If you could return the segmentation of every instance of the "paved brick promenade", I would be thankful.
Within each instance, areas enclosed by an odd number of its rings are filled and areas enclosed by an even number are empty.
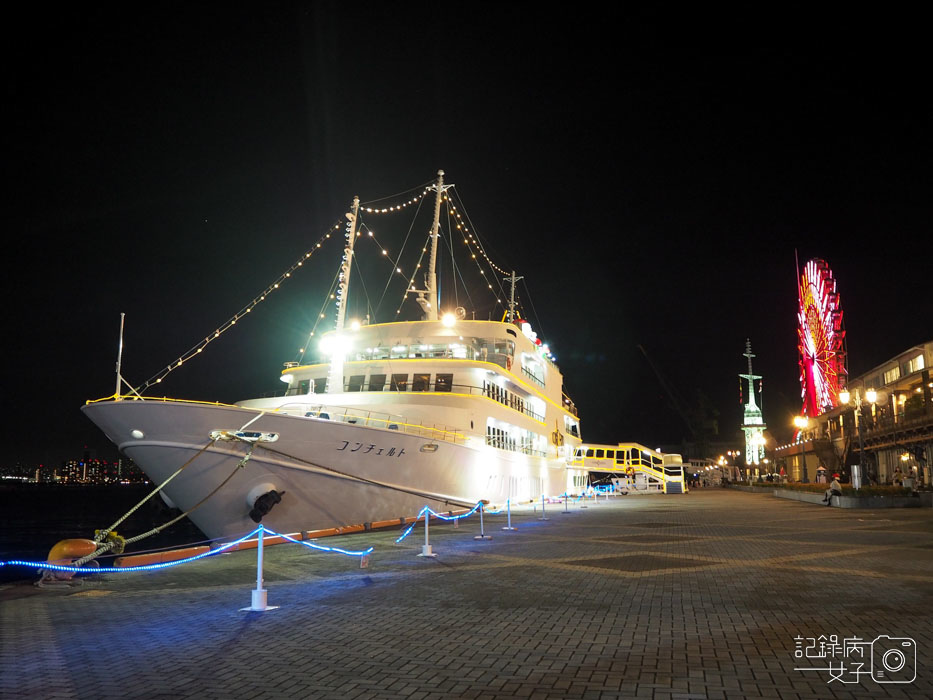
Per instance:
[[[486,516],[487,541],[475,541],[479,520],[430,527],[436,559],[419,558],[423,524],[399,546],[393,543],[399,532],[364,533],[325,541],[352,548],[377,547],[366,570],[356,560],[289,545],[265,548],[268,603],[280,609],[245,613],[255,581],[255,551],[238,552],[151,574],[109,575],[68,590],[40,591],[27,584],[0,589],[0,698],[250,698],[829,698],[874,697],[930,698],[933,691],[933,510],[922,509],[858,511],[828,508],[737,491],[699,489],[685,496],[629,496],[563,514],[561,506],[548,506],[546,522],[530,509],[512,513],[516,531],[504,532],[505,516]],[[863,672],[872,667],[871,642],[881,635],[913,639],[917,646],[905,648],[905,667],[888,677],[892,682],[917,669],[913,683],[876,683],[869,675],[855,676],[858,650],[865,651]],[[811,645],[823,635],[863,640],[849,654],[817,659]],[[890,650],[885,639],[875,643],[877,652]]]

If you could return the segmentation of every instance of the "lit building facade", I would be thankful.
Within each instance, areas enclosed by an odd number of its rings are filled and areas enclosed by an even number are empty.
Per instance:
[[[933,380],[930,375],[933,364],[933,340],[906,350],[859,377],[849,378],[847,387],[838,393],[836,405],[801,424],[796,442],[777,448],[776,455],[791,481],[815,481],[821,471],[829,475],[838,471],[848,480],[853,465],[862,464],[862,483],[892,484],[900,474],[907,478],[914,474],[921,483],[930,484],[930,470],[933,463]]]

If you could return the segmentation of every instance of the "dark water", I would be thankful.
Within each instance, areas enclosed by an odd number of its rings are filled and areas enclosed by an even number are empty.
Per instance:
[[[16,560],[45,561],[50,549],[59,541],[68,538],[93,539],[95,529],[108,528],[153,489],[151,485],[103,486],[24,484],[0,489],[0,561]],[[180,511],[169,509],[157,494],[115,529],[121,536],[130,537],[140,534],[177,516]],[[174,525],[127,548],[128,553],[201,541],[207,539],[194,524],[185,518]],[[0,567],[0,582],[39,578],[36,569],[14,566]],[[112,559],[100,559],[102,566],[110,565]]]

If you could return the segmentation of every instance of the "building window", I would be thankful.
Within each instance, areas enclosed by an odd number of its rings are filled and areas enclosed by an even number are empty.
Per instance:
[[[435,381],[435,391],[442,392],[451,392],[453,374],[437,374]]]
[[[906,367],[906,374],[911,374],[923,370],[925,367],[924,356],[921,354],[912,359],[907,362]]]
[[[896,381],[900,378],[900,367],[895,367],[891,369],[884,372],[884,385],[890,384]]]

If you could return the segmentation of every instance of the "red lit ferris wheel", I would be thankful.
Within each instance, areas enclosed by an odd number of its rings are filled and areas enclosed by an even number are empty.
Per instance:
[[[843,316],[835,281],[827,263],[819,258],[807,262],[798,281],[798,340],[801,392],[803,403],[803,415],[814,417],[838,405],[838,392],[845,386],[846,366],[843,321]]]

